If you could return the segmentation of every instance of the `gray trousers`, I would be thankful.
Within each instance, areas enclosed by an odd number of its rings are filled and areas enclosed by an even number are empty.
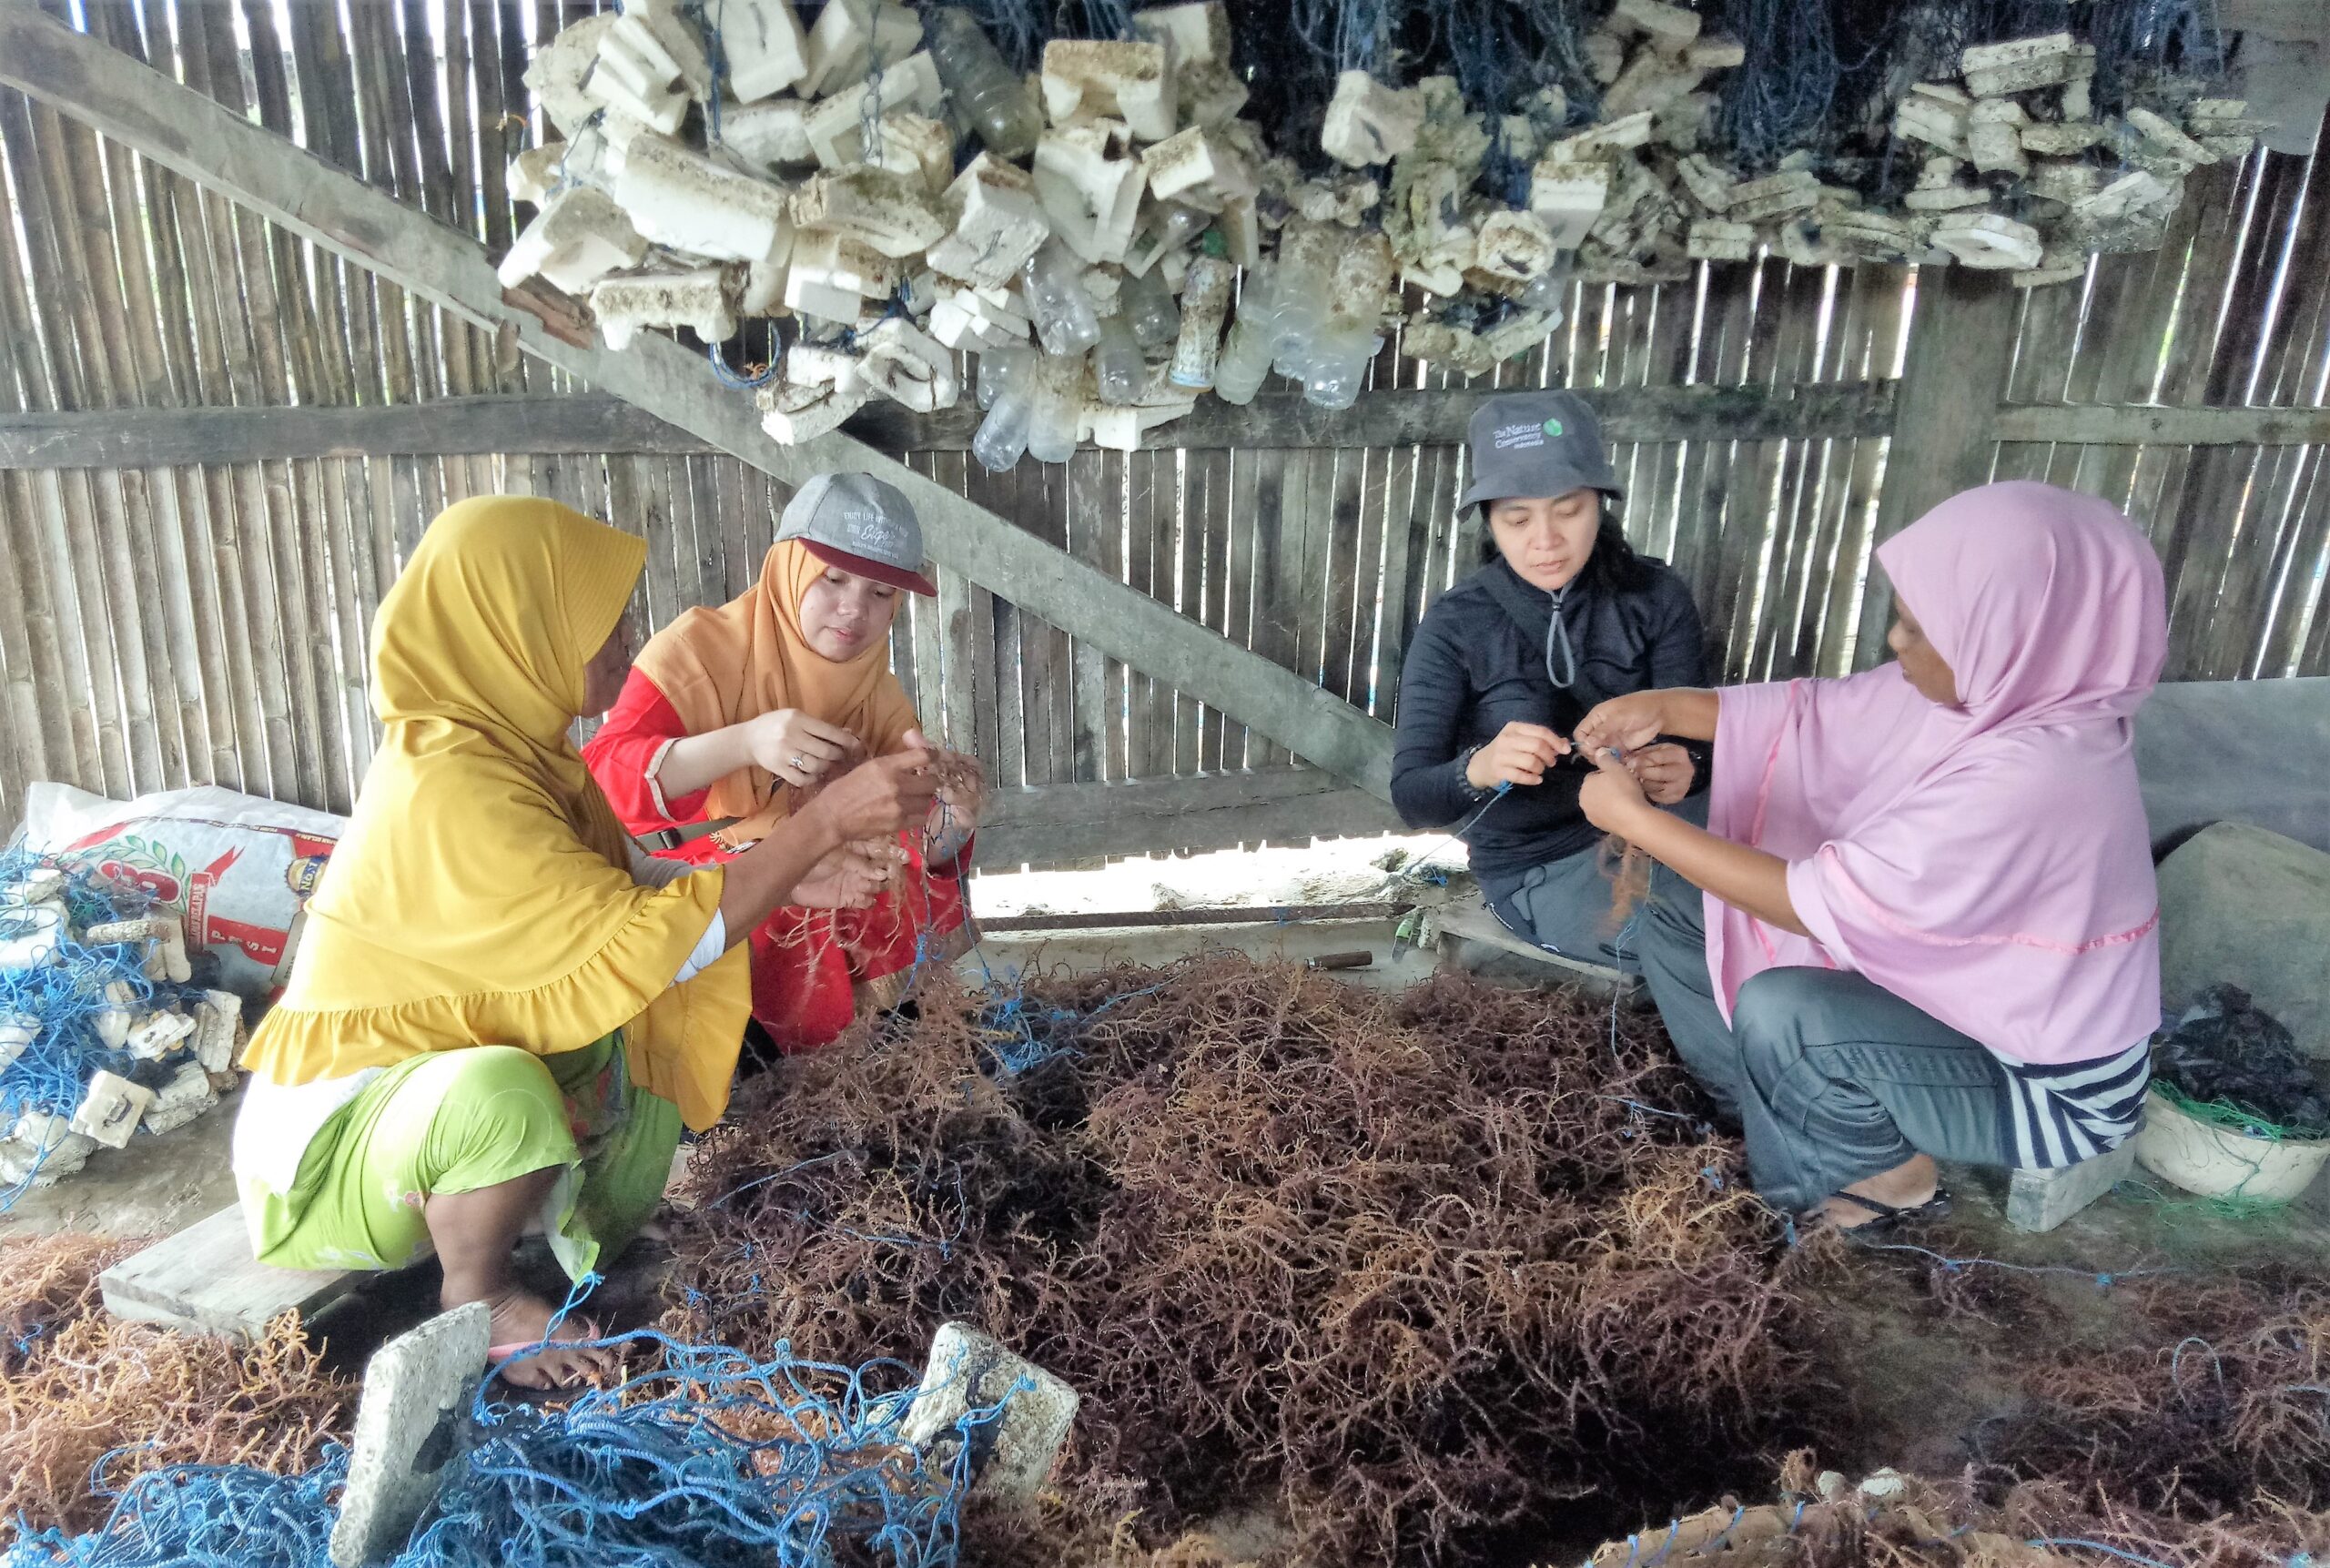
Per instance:
[[[1644,908],[1639,905],[1626,921],[1615,917],[1615,863],[1607,865],[1598,845],[1531,868],[1506,900],[1523,925],[1515,933],[1560,956],[1636,974],[1642,973],[1639,936]],[[1687,798],[1666,810],[1697,825],[1705,826],[1708,802],[1703,794]],[[1498,916],[1510,926],[1514,921],[1500,908]]]
[[[1847,1185],[1890,1169],[1920,1152],[1945,1159],[1995,1167],[2011,1164],[2006,1073],[1985,1047],[1859,975],[1811,967],[1767,969],[1742,986],[1727,1027],[1714,999],[1699,890],[1661,865],[1636,926],[1645,978],[1684,1064],[1745,1134],[1752,1180],[1766,1199],[1791,1213],[1808,1209]]]

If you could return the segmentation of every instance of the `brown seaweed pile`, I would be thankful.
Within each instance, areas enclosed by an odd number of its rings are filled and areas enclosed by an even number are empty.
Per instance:
[[[66,1235],[0,1242],[0,1521],[81,1532],[103,1522],[111,1501],[92,1492],[92,1468],[108,1451],[125,1451],[106,1467],[103,1482],[116,1488],[140,1472],[177,1464],[245,1463],[285,1474],[304,1471],[318,1462],[327,1440],[345,1440],[353,1419],[356,1385],[326,1371],[289,1313],[251,1345],[108,1319],[98,1304],[96,1279],[105,1267],[140,1246]]]
[[[1445,976],[1393,996],[1225,954],[1176,966],[1042,980],[1008,1005],[926,981],[913,1012],[785,1065],[697,1149],[668,1326],[681,1336],[848,1362],[885,1354],[916,1362],[941,1320],[970,1320],[1079,1388],[1086,1397],[1066,1486],[1089,1509],[1138,1513],[1136,1534],[1151,1544],[1220,1507],[1261,1502],[1275,1507],[1301,1559],[1357,1563],[1491,1558],[1557,1520],[1600,1519],[1769,1471],[1801,1384],[1780,1228],[1743,1187],[1737,1149],[1675,1109],[1696,1099],[1654,1027],[1570,996],[1506,991]]]

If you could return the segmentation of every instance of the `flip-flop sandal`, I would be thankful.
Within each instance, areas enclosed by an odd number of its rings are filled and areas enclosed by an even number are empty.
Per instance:
[[[529,1340],[489,1347],[487,1354],[489,1369],[498,1369],[505,1361],[516,1357],[590,1343],[603,1337],[596,1325],[581,1320],[571,1325],[561,1324],[555,1331],[558,1337],[545,1340]],[[588,1384],[557,1384],[544,1390],[509,1383],[511,1391],[523,1396],[557,1395]]]
[[[1870,1211],[1875,1218],[1856,1226],[1841,1226],[1829,1219],[1819,1222],[1826,1228],[1834,1229],[1849,1239],[1883,1236],[1907,1225],[1947,1217],[1951,1209],[1951,1196],[1947,1189],[1938,1186],[1932,1197],[1920,1204],[1904,1206],[1888,1204],[1875,1199],[1848,1192],[1839,1192],[1833,1197]]]

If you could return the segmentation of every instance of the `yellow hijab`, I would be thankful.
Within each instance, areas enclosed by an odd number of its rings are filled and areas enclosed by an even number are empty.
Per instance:
[[[582,707],[586,663],[616,626],[644,562],[643,542],[547,500],[494,497],[462,501],[439,515],[380,606],[373,633],[374,704],[386,731],[350,823],[320,883],[286,994],[252,1038],[246,1065],[280,1085],[315,1081],[433,1051],[485,1044],[512,1044],[546,1055],[579,1048],[623,1028],[635,1082],[677,1104],[687,1125],[702,1130],[723,1114],[749,1006],[748,972],[742,946],[680,987],[669,983],[710,926],[724,874],[704,869],[658,890],[633,884],[625,834],[568,737],[572,716]]]
[[[752,590],[719,608],[691,608],[651,640],[636,663],[673,707],[690,734],[701,734],[788,707],[851,731],[875,757],[893,753],[918,722],[911,703],[889,667],[886,639],[846,663],[829,659],[812,649],[799,623],[799,607],[807,591],[829,568],[796,539],[775,543]],[[760,838],[800,804],[795,791],[780,789],[773,774],[750,764],[712,784],[706,804],[709,817],[738,819],[724,838],[740,844]]]

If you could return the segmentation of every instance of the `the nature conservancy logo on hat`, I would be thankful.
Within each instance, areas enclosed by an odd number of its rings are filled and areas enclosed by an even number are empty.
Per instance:
[[[1565,432],[1565,429],[1559,418],[1548,418],[1543,422],[1542,429],[1548,437],[1560,438]]]
[[[1493,446],[1497,450],[1522,450],[1545,446],[1547,434],[1557,436],[1561,433],[1558,420],[1549,420],[1541,424],[1527,422],[1497,426],[1493,432]]]

